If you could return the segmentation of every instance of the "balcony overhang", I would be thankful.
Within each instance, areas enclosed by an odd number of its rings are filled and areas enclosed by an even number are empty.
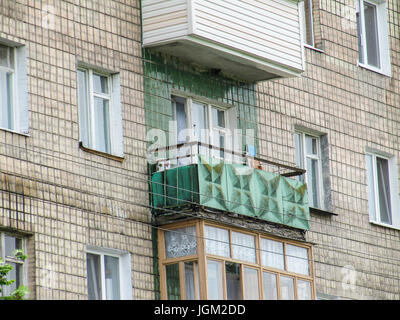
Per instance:
[[[143,43],[144,47],[178,57],[184,60],[238,79],[253,82],[283,77],[291,77],[300,75],[303,70],[303,62],[299,20],[297,1],[287,0],[270,0],[258,1],[256,6],[242,0],[234,0],[227,3],[220,1],[208,1],[192,0],[164,2],[153,0],[145,0],[142,7],[143,13]]]

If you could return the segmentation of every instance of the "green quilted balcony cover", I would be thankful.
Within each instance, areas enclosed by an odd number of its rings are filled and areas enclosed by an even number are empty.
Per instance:
[[[236,213],[306,230],[310,229],[310,218],[306,185],[298,180],[284,177],[278,174],[272,173],[238,164],[226,163],[217,159],[202,156],[198,156],[198,164],[188,165],[154,173],[152,177],[153,206],[157,208],[175,208],[182,207],[192,204],[197,204],[202,206]]]

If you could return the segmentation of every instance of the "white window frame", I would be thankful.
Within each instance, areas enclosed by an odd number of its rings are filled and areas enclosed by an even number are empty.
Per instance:
[[[386,0],[356,0],[356,14],[358,14],[360,18],[361,35],[357,29],[357,36],[362,38],[357,40],[361,42],[362,51],[364,59],[362,62],[358,60],[358,66],[368,69],[375,72],[383,74],[387,76],[391,76],[391,68],[389,46],[389,42],[388,27],[386,9]],[[367,54],[365,30],[364,3],[367,3],[376,7],[377,18],[377,32],[379,51],[379,55],[380,67],[378,68],[375,66],[369,65],[367,61]]]
[[[392,228],[400,229],[400,208],[398,196],[398,182],[397,165],[397,161],[396,157],[383,153],[378,152],[371,150],[367,150],[366,155],[366,164],[368,160],[368,156],[372,156],[372,162],[373,166],[372,168],[373,172],[368,172],[368,166],[366,172],[367,178],[367,182],[368,194],[369,196],[369,188],[374,188],[374,196],[375,208],[372,208],[371,204],[371,200],[368,201],[369,219],[370,223]],[[381,221],[380,212],[380,203],[378,195],[378,187],[377,180],[378,182],[377,169],[377,158],[384,159],[388,161],[389,176],[389,180],[391,212],[390,211],[391,216],[392,224],[389,224]],[[373,186],[370,186],[369,183],[370,174],[372,174]]]
[[[186,129],[193,129],[194,125],[193,116],[193,101],[206,106],[206,115],[205,119],[206,123],[206,127],[209,131],[205,138],[206,139],[205,143],[214,146],[218,146],[220,141],[214,141],[214,132],[222,133],[225,137],[224,143],[225,144],[223,149],[232,150],[236,150],[238,146],[233,146],[231,142],[234,132],[234,127],[236,124],[232,117],[233,107],[222,106],[218,104],[207,102],[199,98],[195,98],[178,94],[172,94],[173,97],[181,98],[185,101],[186,125]],[[225,127],[215,126],[212,125],[212,110],[213,108],[224,112]],[[218,159],[231,160],[231,153],[224,153],[223,157],[220,156],[218,150],[212,150],[211,155],[209,151],[206,154]],[[193,131],[191,131],[192,134],[188,137],[186,137],[186,142],[192,142],[202,140],[196,138]],[[197,155],[197,150],[198,146],[192,146],[192,155]],[[174,117],[176,120],[176,108],[174,107],[172,111],[174,113]],[[177,135],[179,134],[176,127],[174,129]],[[192,163],[196,163],[196,159],[192,159]],[[200,154],[204,154],[201,151]]]
[[[12,74],[12,78],[11,83],[12,86],[11,91],[11,101],[9,106],[9,112],[11,115],[10,123],[10,127],[1,127],[1,129],[10,130],[8,131],[13,131],[15,127],[15,111],[14,113],[16,102],[16,93],[17,83],[16,79],[17,79],[16,73],[17,67],[17,57],[15,48],[13,47],[3,45],[1,46],[7,47],[8,55],[7,53],[8,59],[9,64],[12,56],[14,64],[13,68],[9,67],[0,66],[0,71]],[[1,117],[3,116],[2,114]]]
[[[315,47],[314,23],[313,10],[313,0],[304,0],[304,1],[299,2],[299,11],[300,21],[301,35],[303,46],[309,47],[314,49]],[[307,37],[305,36],[307,31],[307,25],[310,24],[311,36],[312,43],[311,44],[307,43]],[[308,21],[306,12],[305,3],[306,1],[309,3],[310,17]]]
[[[323,185],[322,168],[322,156],[321,141],[321,137],[312,133],[295,130],[295,135],[298,134],[301,136],[301,143],[299,152],[301,153],[302,161],[302,169],[306,169],[307,157],[313,160],[317,160],[318,164],[318,169],[317,167],[318,173],[318,201],[320,205],[319,207],[314,207],[317,209],[325,210],[325,197]],[[308,136],[317,139],[317,155],[306,155],[306,136]],[[306,172],[304,175],[304,182],[308,184],[308,178],[309,174]],[[310,193],[308,190],[308,198],[310,199]],[[296,141],[295,146],[296,148]]]
[[[24,238],[20,236],[16,235],[12,233],[4,232],[0,231],[0,253],[1,253],[0,257],[3,261],[5,263],[14,263],[18,264],[22,266],[22,270],[20,272],[20,286],[24,286],[28,282],[27,275],[26,260],[22,261],[22,260],[16,258],[6,257],[5,254],[5,235],[18,239],[21,241],[21,250],[26,253],[26,242]],[[0,294],[0,296],[2,296],[6,295],[6,292],[4,292],[4,287],[3,290]],[[17,280],[15,279],[7,279],[10,280]]]
[[[108,124],[108,128],[104,128],[108,131],[107,134],[106,148],[105,153],[111,153],[111,126],[110,128],[111,116],[112,105],[111,94],[111,81],[112,81],[110,76],[106,74],[98,72],[94,72],[91,68],[88,71],[89,78],[88,76],[89,88],[89,112],[90,138],[89,140],[94,149],[99,149],[99,146],[95,145],[95,134],[96,136],[95,127],[95,122],[94,120],[95,116],[94,101],[96,97],[108,101],[109,107],[108,119],[107,120]],[[95,93],[93,86],[93,74],[107,78],[107,89],[108,93]]]
[[[230,129],[230,121],[227,109],[219,106],[209,104],[208,107],[209,122],[210,136],[210,144],[214,146],[219,146],[220,141],[214,141],[215,137],[214,135],[216,132],[218,137],[220,135],[224,136],[224,144],[223,149],[233,150],[233,147],[229,143],[230,136],[228,131],[232,130],[233,133],[233,129]],[[224,127],[219,126],[218,124],[214,126],[213,124],[212,109],[224,112]],[[221,155],[221,151],[215,150],[212,154],[215,158],[224,159],[226,158],[225,151],[223,156]],[[228,141],[228,146],[227,144]]]
[[[83,66],[78,66],[78,71],[84,72],[86,77],[86,97],[84,106],[78,105],[79,111],[79,123],[80,141],[86,148],[119,157],[123,157],[123,143],[122,120],[120,93],[120,81],[118,73],[111,73]],[[101,150],[101,148],[95,144],[96,139],[95,138],[95,115],[94,98],[96,97],[107,100],[109,104],[108,107],[109,111],[107,120],[109,125],[106,144],[106,150]],[[100,93],[94,92],[93,85],[93,76],[94,74],[108,78],[107,79],[108,93]],[[78,93],[78,103],[79,105],[79,91]],[[82,116],[84,112],[86,116]],[[79,89],[79,82],[77,88]]]
[[[93,246],[87,246],[86,254],[91,254],[100,256],[100,275],[102,300],[106,300],[106,296],[105,273],[104,274],[105,269],[104,256],[109,256],[113,257],[118,258],[119,262],[119,274],[120,300],[132,300],[132,291],[131,268],[131,257],[130,253],[114,249],[102,248],[97,247]]]
[[[9,48],[9,52],[13,55],[14,64],[13,68],[0,67],[1,70],[5,71],[12,72],[12,102],[11,111],[12,115],[11,120],[11,127],[0,127],[1,130],[7,131],[27,136],[29,136],[29,125],[28,102],[27,73],[26,48],[25,46],[6,40],[0,40],[1,45]]]
[[[210,144],[214,143],[211,132],[214,130],[220,131],[226,134],[230,127],[230,123],[229,118],[227,112],[227,108],[212,104],[196,99],[189,97],[184,97],[176,95],[172,95],[181,98],[185,100],[185,111],[187,116],[186,119],[186,129],[192,129],[194,125],[193,120],[193,112],[192,114],[193,106],[193,101],[206,106],[206,129],[210,129],[210,135],[206,137],[206,143]],[[212,108],[220,110],[224,112],[225,124],[225,128],[217,126],[212,128],[212,111],[211,113]],[[196,137],[193,135],[190,137],[191,141],[197,141]],[[173,112],[176,112],[176,108],[174,108]],[[176,119],[176,113],[175,116]]]

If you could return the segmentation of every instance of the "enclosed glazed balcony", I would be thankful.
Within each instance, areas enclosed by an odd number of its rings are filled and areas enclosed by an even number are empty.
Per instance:
[[[227,1],[215,0],[143,0],[142,5],[143,45],[147,48],[153,48],[158,51],[166,53],[226,75],[252,82],[282,77],[298,76],[303,71],[302,62],[302,52],[298,5],[298,0],[260,0],[256,1],[242,0],[231,0]]]
[[[291,177],[303,174],[304,170],[237,153],[198,142],[177,145],[167,148],[169,152],[174,151],[175,156],[157,160],[157,171],[151,175],[152,204],[158,214],[166,215],[190,207],[202,207],[223,212],[229,212],[252,217],[304,230],[309,230],[310,217],[308,203],[307,186],[299,180]]]

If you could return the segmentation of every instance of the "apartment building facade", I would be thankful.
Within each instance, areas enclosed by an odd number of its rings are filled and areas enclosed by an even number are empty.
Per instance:
[[[164,299],[222,298],[233,299],[399,299],[398,162],[397,105],[399,100],[397,72],[399,40],[398,1],[292,1],[230,1],[218,4],[212,1],[175,1],[164,7],[160,1],[143,1],[143,28],[146,125],[154,139],[154,128],[164,130],[157,140],[167,143],[152,145],[160,154],[156,167],[150,169],[153,215],[159,228],[156,289]],[[281,193],[288,176],[307,186],[307,198],[301,198],[301,183]],[[280,183],[265,179],[258,183],[259,171],[279,174]],[[241,129],[242,139],[238,148],[226,129]],[[266,59],[287,68],[283,74],[262,65]],[[237,174],[240,160],[255,171]],[[302,53],[297,70],[292,65],[299,47]],[[307,172],[285,172],[282,167],[302,168]],[[256,51],[261,38],[265,41],[262,53]],[[274,192],[285,194],[280,204]],[[291,28],[301,36],[299,46]],[[255,130],[249,141],[246,129]],[[254,56],[260,59],[254,72]],[[247,160],[234,158],[242,153]],[[203,137],[199,129],[209,129]],[[297,12],[289,10],[291,5],[298,8]],[[291,209],[284,203],[289,200]]]
[[[15,266],[14,279],[30,288],[31,299],[400,299],[399,250],[398,158],[399,48],[399,1],[352,0],[176,1],[44,1],[3,1],[0,10],[1,139],[1,173],[0,256]],[[22,264],[12,258],[12,251],[23,247],[29,258]]]
[[[313,180],[308,183],[310,206],[320,210],[311,210],[311,229],[307,239],[314,243],[314,263],[316,267],[317,290],[322,298],[361,299],[399,299],[399,198],[398,179],[399,161],[398,126],[398,95],[399,1],[304,1],[303,31],[305,46],[305,71],[300,79],[285,80],[278,83],[263,83],[259,88],[265,95],[266,115],[270,111],[282,120],[275,123],[274,117],[263,117],[266,121],[265,131],[273,124],[278,144],[282,138],[295,135],[295,139],[288,139],[288,144],[281,149],[281,158],[293,161],[307,169]],[[307,138],[318,146],[313,152],[307,151]],[[266,141],[265,150],[271,150],[272,143]],[[313,163],[319,162],[319,168],[313,168]]]
[[[142,77],[140,7],[139,1],[2,1],[0,7],[1,93],[1,177],[0,250],[2,258],[14,264],[14,286],[23,284],[28,286],[30,299],[154,299],[152,261],[152,237],[148,204]],[[28,257],[24,264],[16,264],[12,257],[15,248],[24,248]],[[8,288],[4,293],[8,294],[14,288]]]

